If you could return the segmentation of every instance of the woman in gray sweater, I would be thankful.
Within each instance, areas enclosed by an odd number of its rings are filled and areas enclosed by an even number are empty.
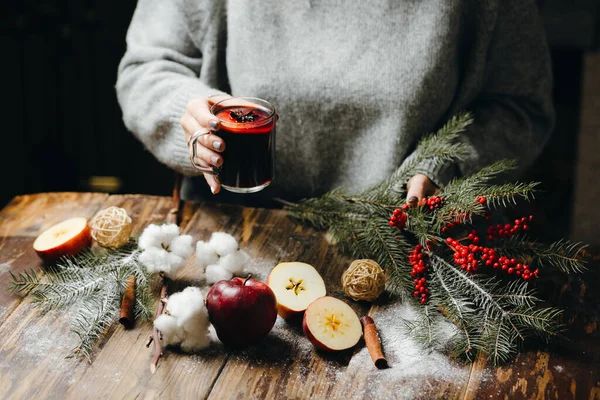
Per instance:
[[[451,116],[463,109],[474,111],[475,121],[460,138],[468,147],[469,155],[457,163],[424,162],[410,182],[408,199],[420,198],[445,185],[453,177],[470,173],[500,158],[515,158],[523,170],[538,156],[553,126],[549,55],[534,0],[296,0],[139,0],[127,37],[127,49],[119,68],[117,91],[126,125],[158,160],[185,175],[183,197],[196,198],[220,191],[218,180],[191,167],[186,139],[200,128],[218,130],[218,122],[209,110],[212,103],[229,95],[261,97],[274,104],[279,114],[275,181],[262,195],[294,199],[317,196],[338,186],[358,190],[385,179],[409,156],[419,138],[440,126]],[[199,156],[206,164],[220,166],[225,143],[216,134],[204,135],[198,145]]]

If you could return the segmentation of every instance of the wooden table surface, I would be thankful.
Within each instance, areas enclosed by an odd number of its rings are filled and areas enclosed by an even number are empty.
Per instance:
[[[600,344],[598,340],[599,307],[598,274],[593,268],[583,281],[579,278],[539,280],[538,286],[566,308],[565,319],[568,324],[567,339],[551,345],[526,348],[510,362],[498,368],[487,365],[483,356],[472,364],[458,364],[436,352],[430,353],[415,346],[393,317],[408,310],[395,301],[373,305],[351,304],[360,316],[369,313],[378,324],[391,369],[380,371],[375,369],[362,343],[354,350],[333,356],[316,352],[303,336],[300,329],[279,319],[270,335],[259,344],[243,351],[231,351],[215,341],[208,350],[191,355],[167,349],[154,376],[150,372],[151,351],[144,346],[152,324],[140,322],[130,331],[117,324],[110,329],[94,354],[92,363],[68,357],[77,340],[70,331],[67,313],[60,311],[41,314],[28,299],[6,292],[10,274],[42,266],[31,246],[35,237],[46,228],[67,218],[78,216],[92,217],[98,210],[111,205],[124,207],[134,220],[134,233],[139,233],[148,223],[164,221],[171,206],[171,198],[136,195],[110,195],[95,193],[49,193],[16,197],[0,214],[0,399],[75,398],[179,398],[183,399],[310,398],[344,399],[355,398],[391,399],[396,398],[456,398],[467,399],[514,398],[600,399]],[[284,211],[246,208],[233,206],[184,203],[181,228],[196,240],[206,240],[214,230],[234,234],[253,259],[251,269],[263,281],[271,268],[281,261],[299,260],[312,264],[323,274],[329,293],[341,293],[340,276],[349,263],[326,239],[323,234],[298,225],[286,217]],[[200,284],[189,266],[179,279],[180,285]]]

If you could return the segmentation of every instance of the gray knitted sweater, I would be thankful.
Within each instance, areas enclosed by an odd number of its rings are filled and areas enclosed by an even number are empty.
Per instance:
[[[276,179],[270,193],[289,198],[315,196],[338,186],[359,190],[388,176],[409,156],[420,136],[434,130],[457,111],[471,109],[477,120],[461,138],[469,147],[470,155],[457,164],[424,163],[420,169],[441,187],[453,176],[470,173],[500,158],[516,158],[524,169],[536,158],[553,126],[549,56],[534,0],[260,0],[139,0],[127,37],[127,49],[119,68],[117,91],[126,125],[161,162],[189,176],[198,175],[190,163],[180,120],[189,99],[224,93],[268,99],[278,110]]]

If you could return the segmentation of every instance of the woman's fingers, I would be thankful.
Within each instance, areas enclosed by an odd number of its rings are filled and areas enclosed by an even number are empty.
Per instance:
[[[416,206],[417,202],[427,196],[432,195],[436,192],[437,188],[435,184],[426,176],[422,174],[416,174],[408,181],[407,186],[407,203],[411,206]]]
[[[194,117],[187,113],[181,118],[181,124],[186,134],[186,141],[189,141],[192,135],[199,131],[208,131],[206,128],[201,126]],[[203,146],[216,151],[221,152],[225,149],[225,144],[222,139],[218,136],[210,133],[206,133],[208,134],[203,135],[198,139],[198,143],[199,143]]]
[[[214,131],[219,129],[219,122],[217,118],[210,111],[210,107],[208,101],[205,99],[192,99],[188,104],[187,108],[186,113],[191,115],[199,124],[202,127]]]
[[[211,189],[212,194],[217,194],[220,190],[221,186],[219,180],[213,175],[205,173],[204,176],[207,183]]]
[[[218,167],[222,165],[223,160],[221,155],[198,143],[196,145],[196,156],[194,161],[199,163],[200,165],[207,166],[213,166]],[[208,135],[202,135],[207,137]]]

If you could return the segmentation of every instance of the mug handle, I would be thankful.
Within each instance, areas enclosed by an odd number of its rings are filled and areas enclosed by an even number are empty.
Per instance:
[[[190,157],[191,164],[197,169],[204,173],[207,173],[211,175],[215,175],[215,171],[214,171],[213,167],[201,164],[196,161],[197,153],[197,142],[199,138],[210,133],[210,130],[197,130],[192,136],[188,142],[188,146]]]

